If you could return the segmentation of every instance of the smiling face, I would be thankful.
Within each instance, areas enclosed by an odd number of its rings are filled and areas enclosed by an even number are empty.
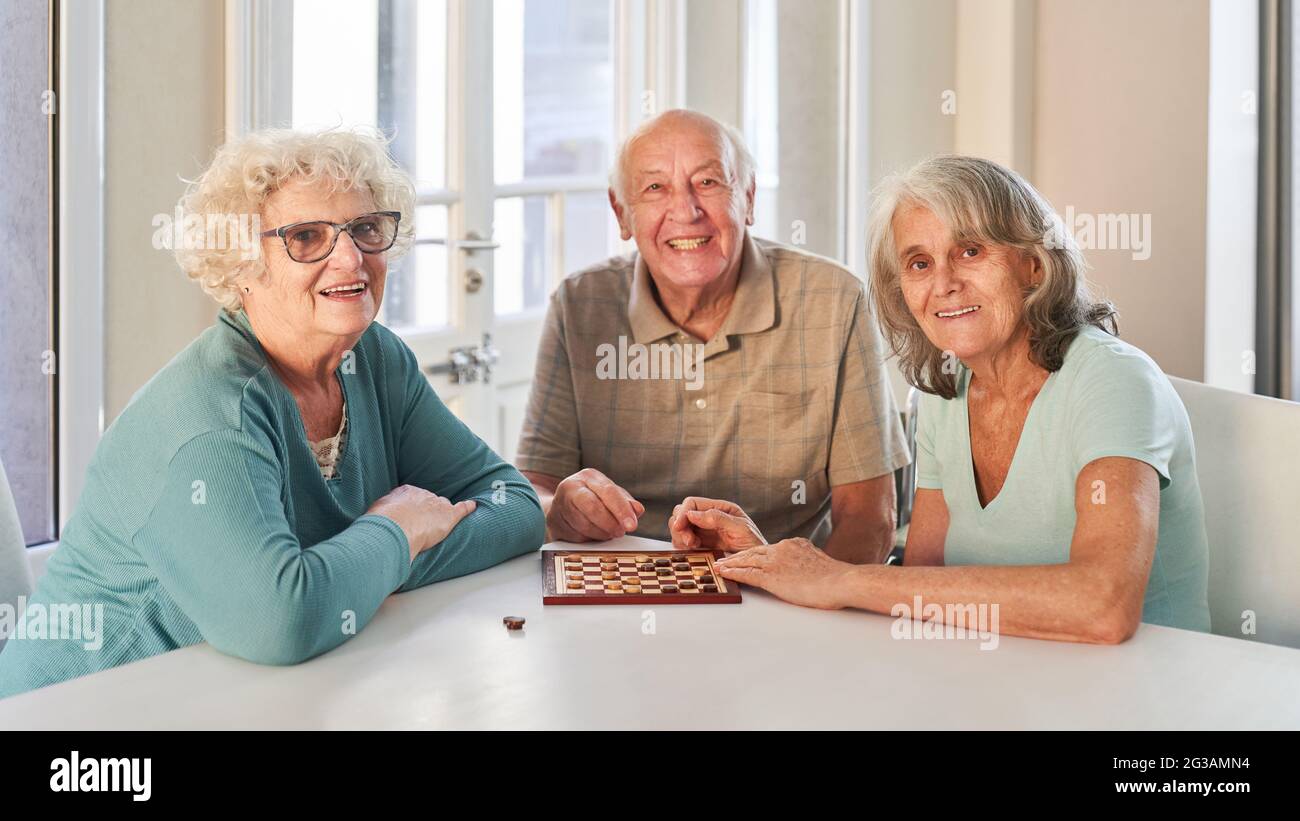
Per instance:
[[[1024,292],[1042,278],[1037,260],[1012,248],[959,241],[937,215],[922,205],[904,204],[895,211],[892,226],[903,294],[909,310],[931,343],[943,351],[952,351],[962,362],[994,358],[1019,338],[1024,329],[1023,320]]]
[[[306,340],[314,336],[355,337],[364,332],[376,317],[383,296],[387,269],[387,252],[369,254],[360,252],[349,233],[341,232],[330,255],[314,263],[299,263],[290,258],[283,242],[277,235],[262,239],[267,275],[240,284],[250,290],[243,294],[245,311],[262,327],[277,327]],[[298,181],[283,186],[268,198],[262,217],[262,225],[274,228],[317,219],[340,224],[376,210],[371,194],[362,191],[332,192],[325,186]]]
[[[753,223],[754,188],[737,179],[734,160],[723,133],[702,118],[669,117],[631,143],[623,159],[624,201],[620,203],[612,190],[610,197],[624,240],[635,238],[637,248],[655,278],[683,288],[701,288],[740,268],[746,225]]]

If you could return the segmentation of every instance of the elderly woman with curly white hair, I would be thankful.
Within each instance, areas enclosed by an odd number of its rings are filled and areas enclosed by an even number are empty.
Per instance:
[[[176,249],[181,268],[223,307],[216,322],[149,381],[105,433],[88,472],[85,490],[28,608],[70,603],[103,604],[102,638],[96,650],[61,636],[10,641],[0,657],[0,695],[19,692],[203,641],[224,652],[260,663],[292,664],[332,649],[366,624],[387,595],[476,571],[540,546],[545,531],[541,508],[529,483],[457,420],[437,398],[404,342],[376,322],[390,261],[411,245],[414,189],[377,136],[337,129],[318,133],[267,130],[227,143],[183,198],[180,209],[193,225],[253,215],[261,254],[249,254],[236,243]]]
[[[1167,378],[1146,354],[1118,338],[1113,306],[1091,296],[1084,277],[1084,260],[1072,239],[1061,232],[1048,203],[1021,176],[990,161],[962,155],[929,159],[884,184],[875,199],[870,229],[871,284],[877,310],[909,381],[925,393],[919,410],[914,508],[902,567],[850,565],[835,561],[803,539],[768,545],[742,510],[728,502],[690,498],[674,512],[671,528],[678,545],[712,544],[737,552],[718,563],[720,575],[766,589],[795,603],[824,608],[851,607],[952,623],[996,605],[999,632],[1048,639],[1117,644],[1133,634],[1141,621],[1208,631],[1206,532],[1188,415]]]

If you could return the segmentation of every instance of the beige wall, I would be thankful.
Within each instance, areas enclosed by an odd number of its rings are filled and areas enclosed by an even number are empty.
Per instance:
[[[740,36],[718,36],[723,32],[729,33],[740,31],[743,24],[743,0],[710,0],[704,3],[688,3],[686,7],[685,56],[687,77],[685,106],[706,113],[738,128],[742,126],[743,69]],[[695,81],[701,75],[709,77],[707,82]]]
[[[785,130],[780,135],[778,153],[780,184],[774,240],[800,245],[803,250],[832,257],[839,256],[840,236],[839,208],[842,187],[839,162],[840,57],[842,32],[838,4],[825,2],[809,3],[802,0],[781,0],[777,6],[778,44],[778,101],[780,122],[817,126]]]
[[[908,3],[878,0],[872,4],[870,71],[870,162],[872,182],[933,152],[960,151],[991,157],[1025,172],[1060,212],[1071,205],[1078,214],[1151,214],[1151,258],[1134,260],[1132,250],[1085,250],[1094,283],[1120,307],[1122,336],[1147,351],[1168,373],[1199,380],[1205,375],[1206,198],[1208,154],[1209,0],[1048,0],[929,0]],[[948,88],[957,91],[957,116],[941,114],[939,97]],[[894,374],[896,395],[905,396],[902,379]]]
[[[1150,213],[1151,217],[1151,258],[1138,262],[1125,250],[1085,250],[1093,279],[1120,308],[1122,337],[1146,350],[1168,373],[1198,381],[1204,376],[1207,138],[1209,63],[1209,0],[1092,0],[1088,2],[1039,2],[1037,9],[1032,180],[1060,213],[1069,205],[1081,213]]]
[[[956,0],[956,101],[958,105],[954,150],[959,153],[976,155],[998,162],[1028,176],[1032,171],[1032,98],[1034,63],[1035,0]]]
[[[179,177],[192,177],[202,168],[221,139],[223,127],[223,4],[219,2],[175,2],[171,0],[115,0],[106,4],[105,363],[105,424],[110,424],[135,392],[158,370],[215,319],[217,306],[181,273],[170,253],[153,247],[154,214],[171,213],[184,186]]]
[[[944,92],[956,90],[956,0],[877,0],[871,4],[869,62],[868,147],[869,185],[874,187],[888,175],[905,169],[926,156],[954,151],[956,117],[943,111]],[[896,402],[902,407],[910,388],[897,367],[897,359],[891,356],[888,371]],[[865,244],[865,235],[849,240]]]
[[[873,186],[890,173],[900,171],[930,154],[953,151],[956,118],[940,109],[944,92],[956,90],[955,0],[876,0],[871,5],[869,59],[870,68],[869,161]]]

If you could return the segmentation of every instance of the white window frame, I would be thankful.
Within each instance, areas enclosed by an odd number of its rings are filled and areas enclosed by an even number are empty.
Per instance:
[[[292,87],[292,31],[293,3],[270,0],[225,0],[225,117],[227,138],[234,138],[261,127],[286,126],[291,122],[290,102]]]
[[[104,88],[105,0],[79,0],[74,11],[66,1],[59,2],[57,195],[58,199],[58,364],[57,536],[65,525],[84,486],[87,470],[104,429],[105,402],[104,379],[104,189],[105,167]]]

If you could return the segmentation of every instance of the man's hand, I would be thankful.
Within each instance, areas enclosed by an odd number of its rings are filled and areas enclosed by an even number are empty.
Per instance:
[[[675,549],[719,549],[730,552],[742,550],[767,543],[760,530],[739,506],[731,502],[700,497],[688,497],[675,507],[669,522],[670,536]]]
[[[587,467],[560,481],[555,486],[546,515],[548,539],[571,542],[602,541],[620,537],[636,529],[639,520],[646,508],[630,494],[599,471]]]

